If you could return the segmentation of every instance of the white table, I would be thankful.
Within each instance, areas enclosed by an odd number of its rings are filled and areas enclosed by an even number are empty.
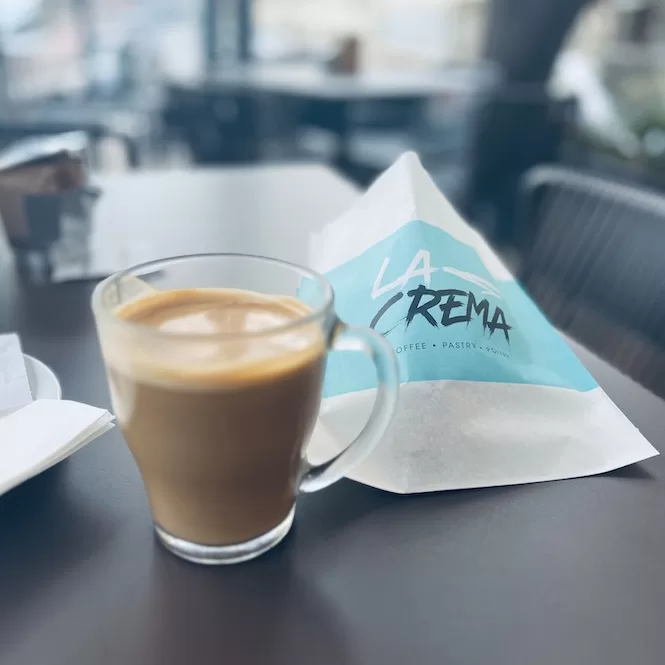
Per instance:
[[[333,73],[320,66],[306,65],[254,65],[219,71],[206,76],[175,82],[175,86],[206,91],[224,100],[224,96],[239,91],[270,100],[265,106],[266,115],[271,115],[277,107],[282,114],[290,109],[293,115],[287,124],[292,126],[302,121],[302,109],[293,110],[288,102],[295,101],[297,105],[315,105],[315,124],[324,127],[336,136],[335,163],[344,168],[352,160],[350,152],[351,134],[354,124],[351,108],[362,102],[403,103],[417,105],[428,99],[437,98],[446,102],[451,97],[465,97],[487,90],[498,81],[498,72],[490,65],[451,67],[425,72],[374,71],[351,74]]]
[[[219,71],[205,79],[205,84],[212,88],[222,89],[227,86],[238,86],[253,90],[327,101],[345,101],[390,100],[422,98],[445,94],[471,91],[493,74],[490,69],[465,67],[436,70],[425,72],[381,71],[359,72],[351,74],[329,72],[321,66],[301,65],[250,65],[243,68]],[[191,80],[188,85],[200,85],[202,80]]]

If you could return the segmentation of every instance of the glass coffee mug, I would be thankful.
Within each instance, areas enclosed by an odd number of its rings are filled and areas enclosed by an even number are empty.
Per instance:
[[[332,288],[320,274],[279,260],[244,255],[212,254],[181,257],[152,262],[115,274],[95,287],[92,303],[116,417],[139,468],[148,495],[157,534],[164,545],[176,555],[197,563],[216,564],[240,562],[257,556],[276,545],[288,532],[294,519],[296,493],[316,491],[333,483],[374,448],[389,426],[396,404],[399,382],[395,353],[385,339],[372,329],[347,326],[335,316]],[[313,466],[304,459],[304,450],[318,416],[328,350],[364,351],[375,363],[378,383],[373,411],[362,432],[344,451],[324,464]]]

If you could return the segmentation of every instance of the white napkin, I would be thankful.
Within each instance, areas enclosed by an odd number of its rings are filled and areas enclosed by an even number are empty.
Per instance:
[[[0,495],[28,479],[55,465],[113,427],[113,416],[106,410],[71,401],[40,399],[0,419]]]

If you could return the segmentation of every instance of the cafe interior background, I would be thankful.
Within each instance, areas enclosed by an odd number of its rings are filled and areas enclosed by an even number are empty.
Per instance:
[[[26,138],[80,130],[86,134],[93,173],[145,169],[184,169],[289,162],[324,162],[363,188],[405,151],[415,149],[438,185],[471,224],[483,232],[555,325],[655,392],[665,396],[665,308],[661,296],[665,270],[661,257],[665,238],[665,1],[649,0],[336,0],[324,3],[300,0],[2,0],[0,7],[0,150]]]

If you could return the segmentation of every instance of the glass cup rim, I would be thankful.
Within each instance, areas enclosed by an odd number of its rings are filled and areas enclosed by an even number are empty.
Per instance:
[[[181,255],[144,262],[116,272],[100,281],[94,288],[91,299],[92,309],[96,319],[111,321],[137,333],[170,340],[190,340],[215,339],[224,341],[237,339],[260,338],[283,333],[317,321],[331,311],[334,303],[334,292],[331,285],[324,276],[313,270],[289,261],[255,254],[226,252],[220,253],[208,253]],[[305,316],[283,324],[257,331],[234,333],[215,332],[209,333],[183,333],[160,330],[142,323],[119,318],[111,309],[102,304],[102,295],[111,284],[137,273],[148,274],[158,272],[161,267],[177,263],[202,259],[240,259],[270,264],[291,270],[316,281],[322,288],[324,299],[322,304]]]

